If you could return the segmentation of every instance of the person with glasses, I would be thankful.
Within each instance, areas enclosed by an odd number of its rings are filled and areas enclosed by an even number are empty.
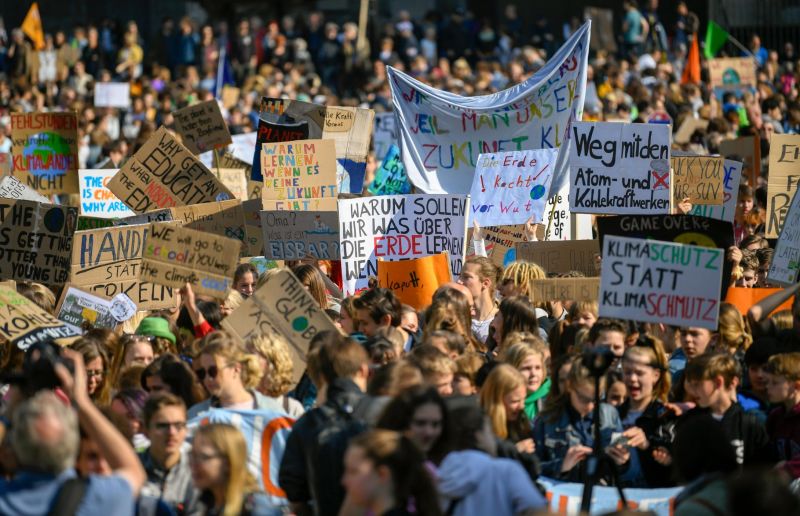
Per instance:
[[[151,395],[145,404],[143,412],[145,431],[150,441],[150,447],[138,455],[147,475],[147,480],[142,488],[141,496],[155,498],[167,504],[178,514],[184,515],[201,514],[201,507],[199,503],[199,492],[193,485],[189,460],[189,447],[186,442],[187,432],[187,419],[186,406],[179,397],[166,392]]]
[[[106,380],[109,368],[109,363],[106,352],[100,345],[93,341],[82,339],[73,344],[73,349],[82,355],[86,368],[88,393],[95,404],[101,407],[109,406],[110,401],[110,382]]]
[[[246,352],[245,348],[229,334],[224,331],[216,331],[203,338],[200,343],[200,354],[194,365],[195,374],[212,397],[191,407],[188,414],[190,420],[213,408],[222,408],[242,410],[267,409],[285,413],[280,403],[274,399],[263,395],[255,389],[259,384],[263,372],[258,356]]]

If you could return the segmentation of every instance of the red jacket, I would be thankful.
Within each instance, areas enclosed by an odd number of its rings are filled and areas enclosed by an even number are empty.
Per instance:
[[[772,410],[767,419],[766,425],[770,440],[775,449],[778,460],[785,461],[784,468],[793,478],[800,478],[800,404],[797,404],[789,411],[782,405]]]

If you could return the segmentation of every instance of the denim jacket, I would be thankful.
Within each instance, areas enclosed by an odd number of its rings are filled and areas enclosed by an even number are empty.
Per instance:
[[[551,478],[576,482],[583,481],[582,467],[580,463],[567,472],[562,473],[561,468],[568,449],[572,446],[581,445],[592,447],[594,441],[592,420],[593,412],[583,418],[571,407],[563,411],[554,423],[546,419],[547,414],[538,416],[535,420],[533,434],[536,447],[535,451],[540,460],[541,466],[541,474]],[[600,418],[601,424],[600,431],[602,446],[606,447],[610,444],[613,433],[622,432],[623,428],[616,408],[606,403],[601,403],[600,410]],[[625,481],[627,470],[627,464],[620,468],[621,480]]]

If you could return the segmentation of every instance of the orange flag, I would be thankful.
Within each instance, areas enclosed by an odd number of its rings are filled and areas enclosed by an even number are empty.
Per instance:
[[[33,2],[21,26],[22,31],[32,40],[35,50],[40,50],[45,47],[44,34],[37,2]]]
[[[681,80],[681,84],[685,84],[689,83],[698,84],[700,83],[700,57],[697,33],[696,32],[693,36],[692,42],[689,50],[686,63]]]

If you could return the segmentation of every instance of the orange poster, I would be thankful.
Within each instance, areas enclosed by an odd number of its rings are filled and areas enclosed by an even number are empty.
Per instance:
[[[449,258],[446,252],[437,255],[400,261],[391,261],[377,260],[377,274],[380,287],[392,289],[401,302],[420,310],[431,304],[432,296],[439,286],[450,281],[452,277],[450,271]]]
[[[752,306],[770,295],[783,289],[777,288],[757,288],[729,287],[725,302],[735,305],[743,316],[746,316],[748,310]],[[792,301],[792,297],[776,309],[775,312],[791,309]]]

